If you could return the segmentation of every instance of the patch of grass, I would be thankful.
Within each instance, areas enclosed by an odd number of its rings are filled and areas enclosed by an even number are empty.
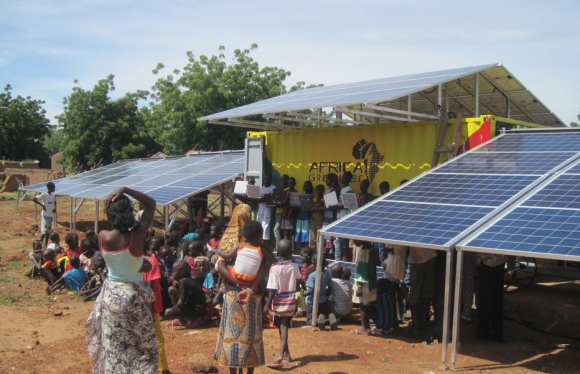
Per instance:
[[[11,290],[9,288],[8,290],[0,291],[0,305],[10,305],[17,301],[19,297]]]
[[[5,270],[9,270],[17,268],[22,267],[22,263],[18,260],[13,260],[3,263],[2,265]]]
[[[14,276],[10,275],[0,275],[0,282],[11,282],[15,280],[16,278]]]

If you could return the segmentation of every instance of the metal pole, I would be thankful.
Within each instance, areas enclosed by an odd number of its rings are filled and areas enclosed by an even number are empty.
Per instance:
[[[70,228],[69,232],[73,232],[75,229],[74,210],[74,205],[75,205],[74,201],[74,197],[71,196],[70,199]]]
[[[447,88],[448,88],[448,84],[446,82],[445,87],[445,112],[448,113],[449,111],[449,92]]]
[[[34,221],[37,226],[38,224],[38,217],[37,204],[35,203],[33,204],[34,210]],[[41,230],[42,232],[42,227]]]
[[[323,256],[324,250],[324,236],[318,233],[318,248],[316,252],[317,253],[316,276],[313,298],[312,321],[312,325],[316,327],[318,312],[319,293],[321,284],[321,280],[322,264],[324,260]]]
[[[95,233],[98,233],[99,212],[99,200],[97,199],[95,199],[95,212],[94,225],[94,229]]]
[[[167,232],[169,224],[169,207],[170,206],[166,205],[164,207],[164,223],[165,231]]]
[[[440,116],[439,113],[439,108],[442,108],[442,84],[438,85],[438,105],[436,109],[435,115]]]
[[[410,112],[411,112],[412,106],[412,97],[413,96],[409,95],[407,97],[407,111]],[[411,117],[410,115],[409,115],[407,117],[410,121]]]
[[[452,369],[455,370],[455,366],[457,353],[459,346],[460,348],[459,335],[460,313],[461,291],[462,266],[463,256],[463,251],[458,250],[457,253],[456,274],[455,287],[455,295],[453,313],[453,320],[452,343],[452,348],[451,359]]]
[[[474,96],[475,102],[475,117],[479,117],[480,115],[480,91],[479,82],[480,78],[479,73],[476,73],[475,76],[475,98]]]
[[[443,367],[446,368],[447,347],[449,340],[449,333],[450,311],[451,307],[450,302],[451,285],[452,279],[453,254],[453,250],[451,249],[446,252],[446,266],[445,287],[444,310],[443,326],[442,337],[442,357]]]

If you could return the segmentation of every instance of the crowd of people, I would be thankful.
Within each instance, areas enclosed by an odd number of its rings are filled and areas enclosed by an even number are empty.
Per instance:
[[[324,237],[324,247],[317,251],[317,230],[349,213],[340,200],[344,193],[354,193],[351,187],[352,173],[344,172],[340,180],[333,172],[326,176],[326,186],[303,182],[303,194],[311,194],[313,205],[310,210],[290,205],[290,193],[295,192],[296,179],[282,175],[283,199],[273,202],[270,195],[275,192],[271,175],[265,174],[260,198],[241,197],[242,203],[234,207],[227,227],[210,221],[205,228],[195,221],[185,223],[179,231],[163,232],[152,227],[156,201],[144,193],[123,186],[110,194],[105,203],[107,217],[112,228],[98,233],[88,229],[82,241],[74,231],[65,236],[66,247],[61,246],[59,234],[52,230],[52,215],[56,210],[54,183],[47,183],[47,192],[33,199],[43,207],[41,240],[34,240],[29,256],[32,262],[31,275],[45,279],[47,295],[64,290],[78,293],[96,302],[86,324],[89,354],[95,373],[110,372],[169,373],[161,327],[163,319],[172,327],[196,328],[213,323],[219,326],[214,358],[233,373],[266,364],[262,336],[263,322],[280,330],[280,351],[268,366],[279,369],[292,360],[288,343],[289,330],[295,317],[305,317],[307,324],[315,324],[321,329],[336,330],[341,323],[352,318],[353,308],[358,307],[361,326],[351,331],[355,334],[380,334],[391,331],[406,320],[410,310],[415,332],[421,340],[431,341],[441,335],[445,269],[445,258],[434,250]],[[502,341],[500,289],[483,285],[466,287],[470,312],[474,292],[478,291],[486,303],[478,307],[481,316],[478,326],[478,338]],[[477,271],[485,281],[493,285],[507,258],[480,258]],[[376,198],[368,193],[369,181],[361,181],[357,200],[360,207]],[[313,307],[317,261],[323,262],[317,308]],[[339,204],[325,206],[324,195],[335,192]],[[131,198],[139,202],[144,209],[135,215]],[[354,278],[344,261],[355,262]],[[389,183],[381,182],[380,193],[389,192]],[[382,265],[385,276],[377,280],[377,268]],[[293,254],[299,254],[301,266],[296,265]],[[436,315],[431,322],[430,310]]]

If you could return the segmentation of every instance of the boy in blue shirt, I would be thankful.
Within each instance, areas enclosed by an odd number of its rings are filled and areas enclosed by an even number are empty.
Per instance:
[[[45,290],[48,295],[58,290],[65,288],[69,290],[75,291],[79,292],[88,280],[88,277],[84,269],[80,267],[80,261],[79,257],[73,256],[70,259],[70,263],[73,268],[67,272],[51,286],[47,286]]]
[[[318,312],[318,326],[321,330],[325,330],[325,325],[326,315],[328,315],[328,296],[331,292],[332,288],[332,282],[330,274],[324,271],[326,267],[326,261],[322,258],[322,265],[321,284],[319,293]],[[307,310],[306,315],[306,324],[312,324],[313,296],[315,286],[316,274],[315,270],[308,277],[306,285],[306,290],[300,290],[302,296],[306,297]],[[316,269],[318,257],[318,253],[315,253],[312,257],[312,262]]]

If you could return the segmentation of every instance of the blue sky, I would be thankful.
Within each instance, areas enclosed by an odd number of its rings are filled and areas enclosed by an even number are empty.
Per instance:
[[[218,45],[225,45],[228,60],[234,49],[249,48],[253,42],[260,47],[251,55],[262,66],[276,66],[291,71],[292,75],[286,83],[288,87],[297,81],[327,85],[452,68],[501,62],[546,105],[567,124],[576,120],[580,107],[580,29],[578,25],[580,1],[489,0],[484,2],[415,0],[411,1],[271,1],[134,1],[124,0],[28,1],[0,0],[0,85],[12,84],[13,93],[47,101],[44,106],[54,125],[54,116],[62,112],[62,99],[69,95],[76,79],[82,88],[91,89],[97,81],[111,73],[115,75],[116,97],[138,89],[150,90],[156,79],[151,70],[161,61],[169,71],[186,65],[186,50],[197,56],[218,54]]]

